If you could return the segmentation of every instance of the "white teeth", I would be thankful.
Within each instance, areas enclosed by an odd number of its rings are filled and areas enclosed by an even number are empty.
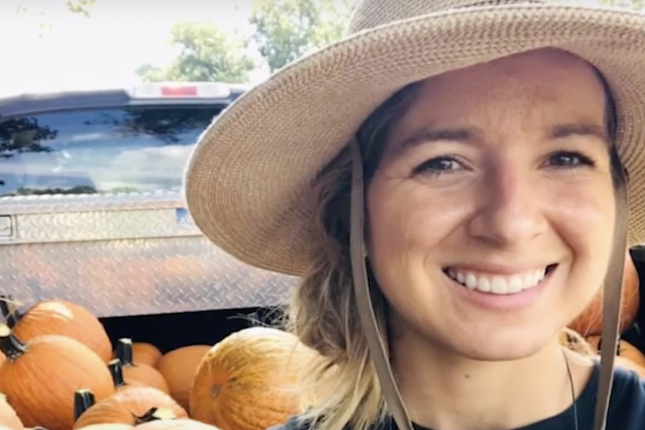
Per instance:
[[[464,272],[453,269],[448,269],[448,275],[454,280],[470,289],[501,295],[517,293],[523,290],[531,288],[537,285],[544,277],[546,272],[546,268],[521,274],[510,276],[489,275],[481,273]]]

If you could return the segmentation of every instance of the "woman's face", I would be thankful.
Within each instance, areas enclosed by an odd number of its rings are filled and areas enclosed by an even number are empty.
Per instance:
[[[601,84],[588,65],[569,54],[553,50],[540,50],[441,75],[423,83],[411,107],[391,131],[382,161],[370,184],[367,198],[369,225],[368,258],[379,285],[391,306],[394,331],[470,359],[501,360],[525,357],[539,351],[585,308],[601,285],[608,266],[613,235],[614,202],[605,118],[605,95]]]

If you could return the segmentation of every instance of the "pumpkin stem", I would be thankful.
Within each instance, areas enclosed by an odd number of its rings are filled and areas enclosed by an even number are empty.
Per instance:
[[[134,366],[133,360],[132,341],[130,338],[122,338],[118,340],[118,344],[115,351],[115,355],[120,361],[122,366]]]
[[[177,419],[174,413],[167,409],[154,407],[149,410],[143,415],[139,417],[135,417],[135,426],[141,424],[153,421],[160,420],[164,420]]]
[[[28,350],[27,346],[14,336],[10,327],[6,324],[0,322],[0,350],[10,361],[14,361],[22,355]]]
[[[0,295],[0,311],[5,319],[7,324],[10,328],[14,328],[18,322],[21,316],[15,303],[11,295]]]
[[[86,389],[80,389],[75,392],[74,397],[74,421],[78,420],[82,414],[96,403],[95,396],[90,390]]]
[[[108,362],[108,367],[114,383],[115,388],[123,387],[123,386],[127,385],[124,379],[123,372],[122,364],[120,359],[116,358]]]

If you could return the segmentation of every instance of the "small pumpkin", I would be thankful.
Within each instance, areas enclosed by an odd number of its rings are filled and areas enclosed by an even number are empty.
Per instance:
[[[155,346],[150,343],[144,342],[133,342],[131,347],[132,351],[133,361],[138,364],[144,364],[148,365],[152,367],[156,367],[158,361],[163,355],[161,351]],[[116,350],[111,357],[116,358]]]
[[[302,362],[319,359],[319,355],[313,350],[305,346],[293,335],[278,329],[266,327],[253,327],[243,329],[228,336],[214,346],[203,359],[198,368],[190,395],[190,413],[192,418],[215,426],[223,430],[264,430],[272,426],[284,423],[289,417],[303,412],[297,394],[288,391],[299,381]]]
[[[189,408],[190,391],[200,362],[212,347],[208,345],[191,345],[189,346],[181,347],[171,351],[162,356],[158,361],[157,368],[164,378],[169,386],[170,394],[180,405],[188,410]]]
[[[0,426],[3,426],[13,430],[23,430],[24,427],[22,422],[11,405],[7,401],[6,396],[0,393]]]
[[[120,360],[122,366],[122,370],[124,378],[127,383],[139,382],[158,389],[165,393],[169,394],[169,387],[163,375],[156,369],[148,365],[136,363],[133,358],[132,341],[128,338],[120,338],[114,355]]]
[[[645,367],[645,355],[637,347],[626,341],[621,339],[617,344],[616,355],[625,359],[629,360],[635,364],[640,366]],[[587,336],[587,341],[592,347],[596,353],[600,353],[602,342],[601,336]]]
[[[190,419],[177,419],[173,420],[153,420],[137,426],[137,430],[219,430],[218,428],[196,420]]]
[[[627,250],[625,258],[624,269],[622,284],[622,305],[620,319],[620,332],[622,333],[632,325],[637,315],[640,301],[639,288],[639,276],[636,268],[630,253]],[[592,335],[600,335],[602,328],[603,292],[601,288],[584,311],[571,322],[568,327],[586,337]]]
[[[162,357],[162,352],[155,346],[149,343],[143,342],[135,342],[132,344],[133,358],[134,362],[137,363],[146,364],[153,367],[157,365],[158,360]]]
[[[83,412],[73,425],[74,430],[91,425],[102,423],[116,423],[134,426],[152,419],[164,419],[187,418],[188,413],[167,394],[154,387],[131,387],[121,391],[95,404]]]
[[[16,336],[7,325],[0,323],[0,348],[7,357],[7,361],[0,367],[0,391],[6,395],[24,426],[28,427],[43,426],[50,430],[68,430],[74,423],[74,394],[79,387],[86,387],[93,392],[97,400],[103,399],[113,394],[115,390],[110,374],[103,360],[91,349],[73,338],[57,335],[39,335],[24,343]]]
[[[111,359],[112,345],[105,329],[98,319],[93,314],[83,307],[69,301],[57,299],[38,302],[23,314],[18,312],[13,301],[10,297],[4,296],[0,301],[0,309],[13,333],[20,339],[26,342],[37,336],[49,334],[61,335],[73,338],[89,347],[106,363]]]
[[[123,368],[121,362],[118,358],[111,360],[108,364],[108,368],[112,377],[114,384],[115,388],[117,391],[125,389],[130,387],[141,386],[145,386],[145,384],[141,382],[135,380],[131,381],[126,381],[123,374]]]

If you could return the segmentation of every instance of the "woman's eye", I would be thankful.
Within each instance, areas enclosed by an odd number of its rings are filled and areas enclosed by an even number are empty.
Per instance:
[[[426,173],[435,174],[439,174],[460,169],[462,168],[461,164],[455,159],[451,157],[438,157],[427,161],[421,164],[414,169],[413,174]]]
[[[551,155],[548,159],[548,164],[552,166],[559,167],[568,167],[589,166],[593,166],[594,162],[588,157],[580,153],[574,152],[569,152],[561,151]]]

